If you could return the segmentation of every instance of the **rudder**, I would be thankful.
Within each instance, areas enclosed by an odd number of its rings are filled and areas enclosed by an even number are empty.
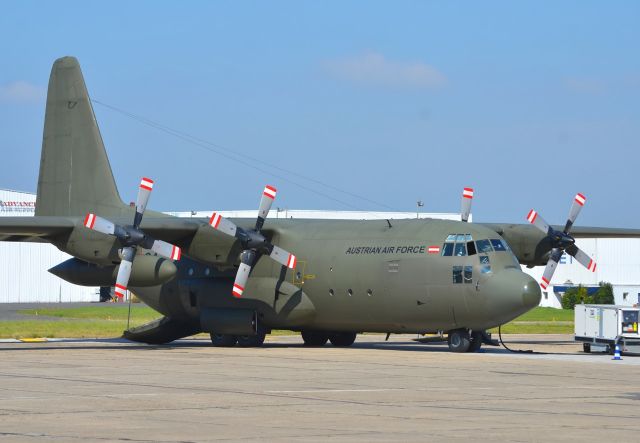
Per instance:
[[[81,216],[88,212],[93,212],[106,216],[120,216],[127,210],[119,195],[78,61],[73,57],[63,57],[54,62],[49,80],[35,215],[50,216]]]

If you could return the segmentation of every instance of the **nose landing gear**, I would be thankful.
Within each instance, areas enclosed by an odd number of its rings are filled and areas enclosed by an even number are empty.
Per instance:
[[[483,331],[470,331],[466,329],[457,329],[448,332],[448,345],[451,352],[463,353],[466,352],[478,352],[486,338],[485,337],[486,333]]]

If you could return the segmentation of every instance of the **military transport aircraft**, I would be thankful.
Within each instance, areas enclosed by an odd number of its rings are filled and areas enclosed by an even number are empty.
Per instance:
[[[266,220],[277,191],[273,186],[264,187],[257,220],[227,219],[214,212],[209,219],[185,219],[145,210],[155,182],[142,177],[135,206],[124,205],[119,195],[77,59],[68,56],[55,61],[49,81],[35,217],[0,218],[0,240],[48,242],[75,257],[49,270],[59,277],[78,285],[113,286],[118,297],[128,288],[164,317],[124,333],[127,339],[149,343],[164,343],[200,332],[209,332],[215,346],[261,346],[267,333],[276,328],[301,332],[305,345],[320,346],[329,341],[336,346],[351,346],[359,332],[408,333],[447,333],[450,350],[461,353],[480,349],[483,331],[507,322],[538,305],[541,295],[540,285],[520,269],[520,265],[546,265],[542,285],[546,288],[564,251],[593,271],[597,265],[575,245],[575,237],[640,237],[640,230],[572,227],[586,199],[581,193],[576,196],[564,227],[550,226],[533,209],[528,216],[529,225],[467,223],[474,190],[464,189],[461,221],[427,219],[358,221],[350,220]]]

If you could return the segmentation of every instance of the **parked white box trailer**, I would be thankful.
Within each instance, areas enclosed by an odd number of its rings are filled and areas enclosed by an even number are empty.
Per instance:
[[[582,342],[584,351],[599,350],[613,353],[616,344],[620,345],[621,351],[628,353],[640,353],[640,337],[639,326],[640,308],[612,305],[581,305],[575,305],[575,340]]]

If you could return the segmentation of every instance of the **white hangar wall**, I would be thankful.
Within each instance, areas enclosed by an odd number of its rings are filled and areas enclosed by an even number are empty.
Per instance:
[[[99,301],[99,288],[77,286],[69,283],[49,273],[48,269],[72,257],[60,251],[52,245],[41,243],[11,242],[0,242],[0,303],[61,302],[88,302]],[[34,216],[36,194],[7,190],[0,190],[0,216]]]

